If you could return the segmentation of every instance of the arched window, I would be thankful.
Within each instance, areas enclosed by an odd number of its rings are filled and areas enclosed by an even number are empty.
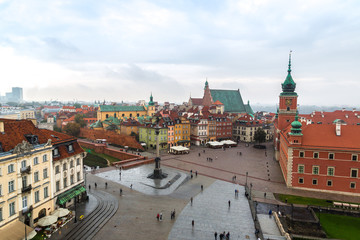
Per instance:
[[[42,217],[46,216],[46,208],[43,208],[43,209],[39,211],[38,215],[38,219],[42,218]]]

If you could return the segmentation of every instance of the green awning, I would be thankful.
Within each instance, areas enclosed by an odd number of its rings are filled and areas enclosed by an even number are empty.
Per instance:
[[[86,191],[86,190],[83,186],[79,185],[78,185],[73,188],[59,195],[57,199],[57,204],[62,205],[71,199],[77,196]]]

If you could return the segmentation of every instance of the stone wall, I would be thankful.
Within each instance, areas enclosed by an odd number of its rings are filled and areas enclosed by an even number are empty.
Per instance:
[[[119,159],[120,160],[142,160],[146,159],[146,157],[137,155],[135,154],[128,153],[124,151],[113,149],[107,147],[106,144],[98,143],[93,143],[85,140],[79,139],[78,138],[78,142],[82,147],[94,150],[96,153],[100,153],[108,155]]]
[[[109,143],[114,144],[120,146],[127,146],[134,149],[144,150],[142,146],[136,141],[135,137],[122,134],[118,134],[112,131],[99,130],[95,130],[87,128],[81,128],[80,131],[80,135],[78,136],[85,138],[93,140],[100,139],[106,139],[108,144]]]

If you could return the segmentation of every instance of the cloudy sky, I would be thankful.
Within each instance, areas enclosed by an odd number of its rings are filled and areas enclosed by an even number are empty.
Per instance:
[[[212,89],[240,89],[244,102],[250,99],[250,103],[276,104],[287,72],[288,54],[292,49],[292,75],[296,83],[300,104],[359,106],[360,98],[359,70],[360,62],[360,1],[332,0],[271,0],[217,0],[160,0],[156,1],[136,0],[131,1],[113,0],[56,0],[46,1],[24,0],[0,0],[0,94],[10,91],[13,86],[23,87],[25,100],[90,100],[135,101],[148,98],[152,91],[155,101],[183,102],[188,100],[189,96],[202,97],[204,83],[207,78]]]

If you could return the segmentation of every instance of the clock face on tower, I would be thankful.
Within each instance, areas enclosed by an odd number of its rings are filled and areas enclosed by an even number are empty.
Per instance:
[[[290,106],[292,103],[292,99],[286,99],[285,104],[287,105],[285,106]]]

